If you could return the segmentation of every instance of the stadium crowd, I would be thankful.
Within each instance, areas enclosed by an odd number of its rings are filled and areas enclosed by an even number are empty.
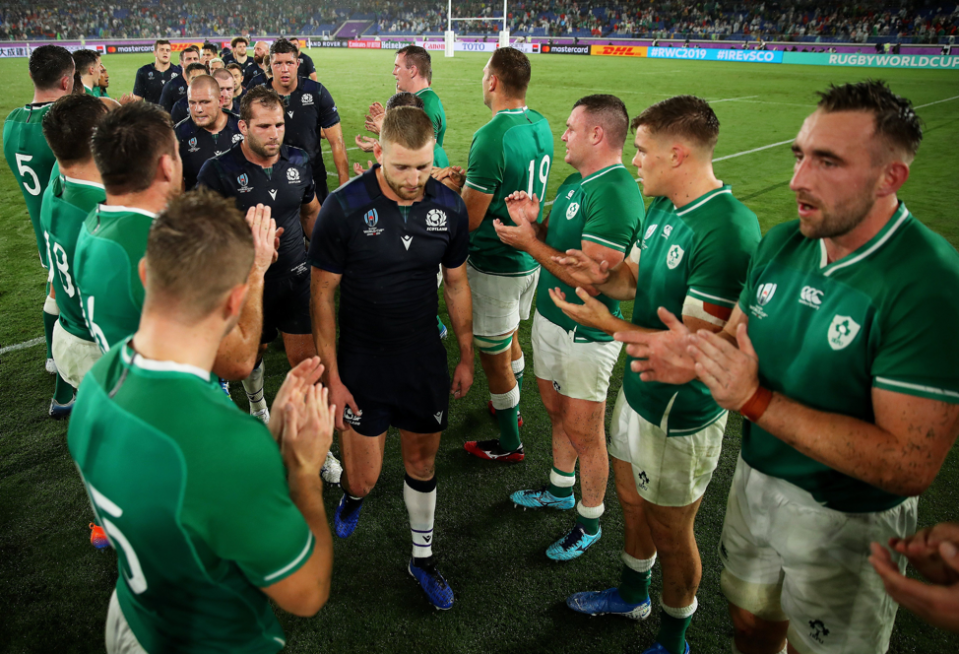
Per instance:
[[[916,43],[932,43],[955,35],[959,26],[959,7],[921,0],[909,0],[900,3],[878,0],[836,5],[825,0],[768,2],[764,0],[710,1],[706,2],[619,0],[607,2],[581,2],[574,0],[533,0],[508,3],[507,16],[510,29],[516,35],[597,37],[620,36],[663,38],[673,36],[703,39],[764,39],[866,42],[869,38],[908,39]],[[28,4],[6,0],[0,4],[0,40],[103,38],[167,38],[181,36],[227,36],[243,30],[248,34],[330,34],[348,18],[367,21],[366,34],[438,34],[447,28],[447,3],[435,0],[339,0],[329,5],[300,2],[293,4],[266,4],[249,0],[208,2],[161,0],[145,4],[126,0],[113,0],[109,3],[78,6],[59,0],[43,0]],[[471,0],[454,3],[454,17],[490,17],[457,28],[466,33],[494,34],[501,28],[502,8],[501,3]]]
[[[29,212],[49,287],[43,303],[49,371],[56,379],[50,417],[70,420],[68,443],[106,544],[117,549],[119,573],[105,621],[108,654],[180,651],[279,651],[287,644],[268,598],[292,614],[312,617],[330,598],[333,539],[351,537],[382,470],[388,427],[399,431],[412,550],[407,569],[434,608],[452,609],[455,596],[433,556],[439,446],[453,403],[468,395],[479,359],[499,438],[462,443],[467,453],[494,466],[525,461],[519,408],[526,366],[518,326],[532,317],[532,372],[551,426],[552,461],[545,485],[508,494],[518,507],[569,511],[569,531],[544,551],[554,561],[573,561],[600,540],[610,471],[623,513],[624,543],[617,587],[571,594],[565,604],[580,614],[650,618],[652,571],[658,562],[663,579],[655,641],[643,654],[685,654],[703,568],[694,531],[696,514],[718,463],[730,411],[746,422],[720,542],[722,585],[734,629],[732,652],[885,653],[900,602],[935,625],[959,632],[959,525],[942,524],[917,532],[917,498],[933,483],[959,433],[959,252],[910,213],[899,197],[924,134],[911,102],[877,80],[828,87],[794,141],[793,191],[799,217],[761,233],[759,219],[712,170],[720,123],[706,99],[681,94],[653,104],[631,119],[622,100],[607,93],[579,98],[561,130],[569,174],[545,212],[556,127],[526,102],[533,64],[517,48],[498,48],[483,68],[482,98],[491,118],[483,125],[453,125],[474,133],[467,160],[452,163],[442,147],[448,126],[427,49],[413,45],[398,49],[392,70],[397,94],[369,105],[364,140],[378,162],[349,176],[337,104],[324,85],[299,72],[309,58],[284,37],[269,45],[235,36],[222,60],[215,46],[184,49],[174,65],[169,41],[160,39],[121,103],[105,97],[104,70],[97,52],[43,45],[30,54],[33,100],[14,110],[4,123],[4,153]],[[280,338],[291,367],[270,408],[264,392],[263,351]],[[606,396],[624,344],[629,358],[606,437]],[[343,491],[330,521],[323,501],[324,481]],[[243,383],[250,416],[233,402],[228,381]],[[187,112],[175,125],[163,101],[179,97]],[[452,332],[460,358],[451,367],[443,342]],[[336,173],[323,167],[322,140],[330,145]],[[440,286],[452,329],[438,318]],[[909,561],[929,583],[903,577]],[[329,453],[336,427],[342,464]],[[620,301],[634,301],[631,317],[621,314]]]

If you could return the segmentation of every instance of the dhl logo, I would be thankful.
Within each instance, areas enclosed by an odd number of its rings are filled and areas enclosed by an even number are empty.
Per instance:
[[[591,55],[612,56],[647,57],[647,46],[615,46],[611,45],[599,46],[594,46],[591,46]]]

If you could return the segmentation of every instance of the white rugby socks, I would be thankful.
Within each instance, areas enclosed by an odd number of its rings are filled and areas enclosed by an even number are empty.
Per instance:
[[[436,489],[437,483],[435,474],[430,480],[423,481],[414,479],[407,474],[404,481],[403,495],[408,512],[413,544],[412,549],[412,555],[415,560],[432,557],[433,531],[436,501]]]

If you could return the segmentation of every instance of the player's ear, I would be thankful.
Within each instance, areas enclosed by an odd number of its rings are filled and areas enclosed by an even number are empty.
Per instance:
[[[236,286],[230,291],[224,306],[224,317],[228,319],[239,316],[242,310],[246,300],[249,288],[249,284],[245,283]]]
[[[590,131],[590,141],[592,145],[598,144],[603,141],[604,137],[604,131],[603,127],[599,125],[595,125]]]
[[[877,196],[884,197],[894,194],[903,186],[908,179],[910,172],[909,165],[902,161],[897,159],[886,164],[878,181]]]
[[[379,140],[374,142],[373,151],[374,156],[378,163],[382,165],[383,161],[383,149],[381,144]]]
[[[145,289],[147,285],[147,272],[146,257],[141,258],[138,264],[138,274],[142,285]]]
[[[680,143],[677,143],[672,146],[670,154],[670,161],[673,167],[679,167],[686,159],[690,154],[687,147]]]

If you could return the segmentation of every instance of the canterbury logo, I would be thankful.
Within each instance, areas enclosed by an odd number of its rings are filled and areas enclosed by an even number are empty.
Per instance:
[[[811,286],[806,286],[801,289],[800,303],[813,308],[818,309],[822,303],[821,297],[824,292]]]

